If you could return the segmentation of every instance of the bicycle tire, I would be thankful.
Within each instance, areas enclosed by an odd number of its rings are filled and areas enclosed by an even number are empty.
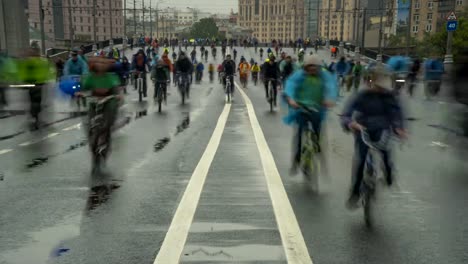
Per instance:
[[[159,84],[158,87],[158,93],[157,91],[158,99],[158,112],[161,112],[162,108],[163,94],[162,88],[163,90],[163,84]]]
[[[273,88],[270,80],[269,85],[269,100],[270,108],[270,112],[273,112],[273,104],[274,96],[273,92],[274,94]]]

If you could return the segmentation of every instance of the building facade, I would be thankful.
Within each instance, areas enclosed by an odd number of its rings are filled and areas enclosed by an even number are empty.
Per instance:
[[[29,36],[27,18],[25,11],[26,5],[21,1],[0,0],[0,50],[6,50],[10,54],[15,55],[29,46]]]
[[[358,30],[357,20],[359,19],[359,14],[357,10],[359,2],[355,0],[323,0],[320,12],[319,26],[320,36],[325,39],[349,41],[355,41]]]
[[[238,26],[239,26],[251,29],[253,33],[252,36],[256,38],[261,42],[270,42],[273,40],[279,40],[286,42],[300,38],[304,38],[306,29],[306,19],[305,0],[239,0]]]
[[[411,31],[413,36],[420,40],[422,40],[426,34],[431,34],[435,32],[446,30],[446,19],[451,12],[460,13],[468,7],[468,0],[440,0],[436,1],[430,0],[413,0],[412,3]]]
[[[122,0],[43,0],[44,18],[44,26],[47,37],[53,41],[55,45],[61,46],[68,42],[87,43],[121,37],[124,35],[124,30],[123,7]],[[39,5],[39,1],[35,0],[29,0],[29,5],[28,9],[30,26],[36,29],[40,29]]]

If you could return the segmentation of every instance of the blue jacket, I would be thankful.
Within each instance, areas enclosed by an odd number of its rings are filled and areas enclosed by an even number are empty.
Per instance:
[[[364,126],[370,132],[377,132],[389,129],[402,128],[404,127],[403,118],[403,113],[401,105],[396,96],[389,91],[378,92],[370,90],[363,90],[356,94],[356,95],[349,99],[342,113],[341,122],[344,129],[349,130],[348,125],[355,119],[360,124]]]
[[[321,69],[319,73],[319,77],[321,80],[322,88],[324,92],[324,100],[331,101],[336,101],[338,93],[338,89],[336,79],[327,70]],[[306,77],[306,73],[301,69],[292,74],[287,80],[285,87],[284,95],[294,100],[297,100],[297,92],[301,87]],[[297,119],[297,116],[300,112],[300,110],[289,107],[288,114],[282,119],[286,124],[290,125],[295,123]],[[321,111],[322,119],[324,118],[326,113],[326,109],[322,107]]]
[[[336,68],[334,69],[337,74],[345,74],[350,71],[350,67],[349,63],[345,62],[338,61],[334,66]]]
[[[79,76],[83,75],[88,74],[88,66],[86,62],[78,56],[78,58],[76,62],[71,59],[68,60],[65,64],[63,72],[64,76],[73,75],[79,75]]]
[[[444,67],[443,63],[439,60],[428,59],[424,64],[424,79],[427,80],[441,80],[442,76],[444,72]]]
[[[200,63],[198,65],[197,63],[196,70],[199,72],[203,72],[204,70],[204,65]]]

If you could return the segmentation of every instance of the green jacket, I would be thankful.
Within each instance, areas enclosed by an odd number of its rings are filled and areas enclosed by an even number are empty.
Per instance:
[[[55,80],[56,73],[54,67],[47,59],[39,57],[30,57],[26,58],[22,58],[17,61],[17,68],[18,72],[17,76],[19,83],[34,84],[43,84]]]

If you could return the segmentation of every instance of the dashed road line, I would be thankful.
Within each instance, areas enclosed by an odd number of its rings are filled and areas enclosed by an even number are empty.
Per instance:
[[[62,129],[62,131],[68,131],[76,129],[80,129],[81,127],[81,123],[80,123],[73,125],[69,127]]]
[[[4,150],[0,150],[0,155],[8,153],[14,150],[12,149],[2,149]]]
[[[289,200],[276,165],[271,151],[268,145],[256,115],[251,101],[244,91],[235,83],[246,104],[250,121],[260,156],[264,172],[278,227],[287,259],[288,263],[301,264],[306,263],[311,264],[312,260],[310,256],[304,239],[294,212]]]
[[[49,139],[58,135],[60,134],[58,133],[52,133],[48,135],[47,136],[40,139],[36,141],[27,141],[20,144],[19,145],[19,146],[24,147],[41,142],[42,141]]]
[[[191,177],[183,196],[175,213],[172,221],[159,252],[154,261],[154,264],[178,264],[187,238],[200,197],[210,167],[219,146],[224,129],[230,112],[231,104],[226,104],[218,120],[216,127],[206,148],[202,156]]]

